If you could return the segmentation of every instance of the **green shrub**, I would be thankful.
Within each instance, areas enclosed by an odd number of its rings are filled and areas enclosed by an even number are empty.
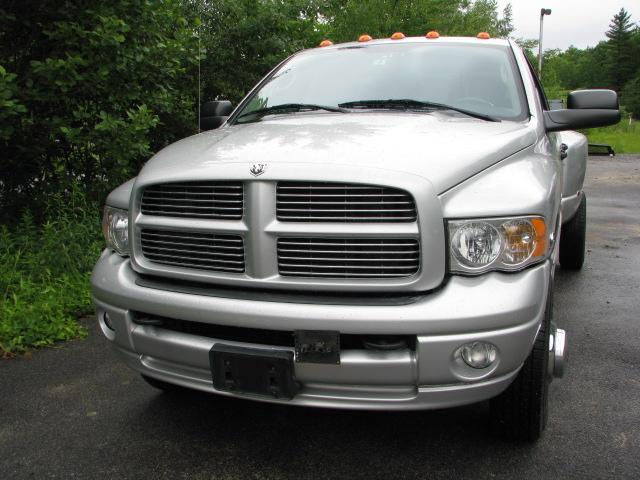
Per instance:
[[[196,132],[198,87],[197,81],[198,39],[194,3],[183,0],[40,0],[36,2],[14,1],[0,2],[0,218],[13,223],[11,215],[15,209],[42,207],[50,193],[67,189],[72,184],[81,182],[91,198],[98,199],[111,189],[132,176],[153,152],[176,140]]]
[[[634,118],[640,118],[640,74],[626,84],[622,93],[621,101],[629,112],[633,115]]]
[[[24,351],[29,348],[49,345],[57,341],[81,337],[85,333],[76,318],[93,310],[88,282],[91,270],[103,244],[100,234],[100,208],[87,200],[79,189],[75,188],[70,191],[50,198],[44,216],[47,220],[42,226],[35,223],[31,214],[27,212],[15,227],[0,226],[0,355]]]
[[[611,145],[616,153],[640,153],[640,122],[634,121],[630,122],[628,117],[623,119],[620,123],[616,125],[607,127],[590,129],[583,132],[588,136],[589,143],[606,144]]]

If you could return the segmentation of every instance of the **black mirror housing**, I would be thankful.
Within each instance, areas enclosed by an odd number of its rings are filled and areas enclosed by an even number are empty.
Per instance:
[[[563,110],[544,111],[544,122],[546,130],[550,132],[555,131],[573,130],[598,127],[613,125],[618,123],[621,118],[619,110],[591,109],[561,109]]]
[[[574,91],[569,94],[567,100],[567,109],[544,111],[544,122],[546,130],[550,132],[555,131],[571,130],[607,126],[616,124],[621,120],[618,97],[615,91],[601,89],[603,90],[584,90]]]
[[[593,89],[589,90],[579,90],[570,92],[567,97],[567,109],[594,109],[619,110],[619,106],[618,97],[615,91],[603,89]]]
[[[233,106],[230,101],[223,100],[221,101],[211,101],[203,103],[200,110],[200,128],[202,131],[215,129],[221,126],[227,119],[233,111]]]

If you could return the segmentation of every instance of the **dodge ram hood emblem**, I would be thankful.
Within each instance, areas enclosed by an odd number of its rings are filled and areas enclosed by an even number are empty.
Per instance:
[[[250,169],[250,173],[254,176],[259,176],[263,174],[265,170],[266,166],[266,164],[253,164],[253,165]]]

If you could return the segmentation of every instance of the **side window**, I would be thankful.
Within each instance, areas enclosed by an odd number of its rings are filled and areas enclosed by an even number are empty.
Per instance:
[[[542,106],[544,110],[549,110],[549,105],[545,95],[544,90],[535,71],[527,57],[527,63],[529,67],[530,72],[534,80],[535,87],[540,100]]]

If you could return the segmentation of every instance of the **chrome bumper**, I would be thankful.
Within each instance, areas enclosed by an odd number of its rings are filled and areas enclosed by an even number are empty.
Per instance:
[[[148,288],[136,284],[137,275],[130,267],[129,260],[105,251],[94,269],[92,280],[93,293],[101,329],[131,367],[149,376],[188,387],[228,395],[232,394],[214,391],[209,364],[209,350],[219,340],[133,323],[133,311],[190,321],[242,327],[292,331],[297,329],[336,330],[344,334],[372,334],[416,335],[416,348],[391,351],[342,350],[340,365],[295,363],[295,375],[303,390],[292,400],[258,399],[291,404],[364,409],[419,409],[448,407],[477,402],[497,395],[511,383],[529,353],[543,317],[551,266],[549,262],[515,274],[493,273],[479,277],[452,277],[442,289],[416,298],[412,303],[380,306],[322,304],[248,300],[199,295]],[[489,341],[497,347],[498,359],[492,366],[482,370],[471,369],[453,354],[462,344],[478,340]],[[109,314],[111,329],[104,322],[104,312]],[[225,344],[251,345],[224,340]],[[288,348],[265,346],[259,348]]]

